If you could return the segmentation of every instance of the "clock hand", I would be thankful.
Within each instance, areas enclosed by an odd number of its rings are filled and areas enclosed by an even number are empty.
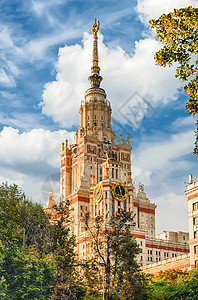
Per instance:
[[[97,190],[96,192],[96,196],[98,196],[100,192],[100,190]]]
[[[120,191],[119,195],[122,196],[122,193],[120,185],[119,188],[119,193]]]

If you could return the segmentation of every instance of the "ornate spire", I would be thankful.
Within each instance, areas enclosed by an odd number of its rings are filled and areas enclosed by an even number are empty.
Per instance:
[[[98,38],[97,34],[99,29],[100,24],[98,20],[95,19],[95,23],[92,27],[92,32],[94,40],[93,41],[93,57],[92,62],[93,60],[93,67],[92,65],[91,71],[92,75],[88,78],[91,84],[91,87],[99,87],[101,82],[103,78],[99,75],[100,71],[100,67],[98,65],[98,60],[99,62],[98,55]]]

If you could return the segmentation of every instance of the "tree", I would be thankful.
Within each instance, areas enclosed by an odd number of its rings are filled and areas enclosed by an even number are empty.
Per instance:
[[[64,206],[61,202],[58,206],[54,206],[54,211],[59,217],[53,221],[52,231],[51,236],[52,243],[51,247],[51,251],[53,255],[53,259],[55,264],[55,279],[52,285],[51,290],[52,293],[49,300],[62,299],[80,299],[84,295],[84,291],[82,287],[81,280],[79,273],[79,264],[77,259],[77,255],[75,251],[76,242],[76,238],[72,231],[72,222],[70,206],[69,201],[67,201]]]
[[[119,298],[124,300],[131,299],[142,299],[146,298],[147,294],[146,287],[146,278],[140,269],[139,265],[137,264],[136,257],[141,251],[135,239],[132,237],[131,230],[135,225],[134,220],[134,214],[130,212],[126,212],[122,209],[120,214],[116,214],[114,218],[111,218],[109,224],[111,229],[108,234],[109,243],[110,263],[111,267],[112,279],[112,286]]]
[[[7,184],[2,184],[0,187],[0,293],[2,294],[1,298],[11,299],[47,299],[50,292],[49,288],[54,276],[53,262],[49,259],[47,250],[48,244],[48,239],[50,224],[49,220],[43,211],[42,206],[27,201],[22,191],[15,185],[8,186]]]
[[[95,288],[99,287],[99,291],[102,292],[102,278],[99,263],[104,263],[105,281],[105,289],[106,299],[146,299],[147,295],[147,281],[139,266],[136,261],[136,255],[140,253],[140,249],[135,239],[132,237],[131,230],[134,225],[134,215],[130,212],[126,212],[121,209],[121,213],[117,214],[109,220],[108,224],[104,224],[103,217],[97,217],[92,221],[86,213],[84,221],[90,236],[93,246],[92,252],[94,253],[94,260],[91,258],[92,268],[89,274],[92,279],[97,276],[98,271],[98,280],[94,279],[96,284]]]
[[[159,19],[155,20],[153,19],[148,22],[151,24],[151,29],[155,28],[157,34],[157,38],[164,44],[163,48],[155,54],[155,59],[158,65],[163,66],[172,66],[173,62],[178,62],[178,65],[175,77],[178,77],[180,81],[188,81],[184,88],[186,93],[190,94],[190,97],[186,104],[186,108],[189,114],[193,114],[193,118],[198,112],[198,62],[197,58],[198,50],[198,9],[190,6],[186,8],[176,9],[171,13],[161,15]],[[194,153],[198,157],[198,121],[197,119],[196,137]]]
[[[189,299],[187,300],[194,299],[192,300],[197,299],[198,291],[198,271],[197,269],[189,272],[187,271],[175,270],[161,271],[158,275],[153,277],[150,282],[150,294],[149,299],[162,299],[166,300]]]

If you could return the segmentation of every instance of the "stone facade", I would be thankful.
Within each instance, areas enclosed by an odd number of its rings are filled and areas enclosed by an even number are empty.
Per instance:
[[[144,266],[142,269],[145,273],[150,274],[157,275],[160,271],[164,271],[172,269],[178,270],[182,270],[182,271],[186,270],[190,270],[190,254],[188,253],[186,254],[180,255],[176,257],[167,259]]]
[[[189,183],[185,192],[185,194],[188,198],[188,210],[189,230],[189,241],[188,241],[190,249],[190,262],[191,266],[197,268],[198,266],[198,182],[194,182],[193,179],[192,175],[189,175]]]
[[[173,241],[162,236],[161,239],[155,239],[155,213],[156,205],[149,200],[146,195],[143,184],[140,183],[137,193],[132,181],[131,174],[131,148],[129,136],[125,140],[121,134],[117,144],[115,133],[111,127],[111,116],[112,110],[105,91],[99,86],[102,79],[98,62],[97,31],[94,31],[93,68],[91,68],[92,74],[89,78],[91,86],[85,93],[85,99],[81,102],[79,111],[80,117],[80,125],[75,137],[76,139],[75,144],[69,145],[67,139],[62,145],[62,150],[60,154],[61,166],[61,177],[60,190],[62,203],[69,200],[74,212],[74,232],[77,238],[78,244],[77,250],[80,257],[85,257],[90,254],[90,249],[91,239],[84,226],[83,217],[87,212],[93,219],[98,216],[102,216],[105,224],[112,217],[122,209],[129,212],[134,212],[136,225],[131,233],[137,240],[143,252],[137,256],[137,260],[142,267],[155,261],[159,261],[188,252],[188,244],[183,240],[179,239],[179,234],[175,233]],[[116,198],[115,193],[123,199]],[[180,234],[186,237],[185,233]],[[45,209],[50,209],[49,205]]]

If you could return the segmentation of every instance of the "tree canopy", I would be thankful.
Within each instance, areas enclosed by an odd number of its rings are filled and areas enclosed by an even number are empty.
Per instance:
[[[41,205],[27,200],[23,192],[18,186],[14,185],[9,186],[3,183],[0,187],[0,298],[13,300],[30,299],[40,300],[53,299],[81,299],[84,292],[79,281],[78,271],[77,256],[75,252],[75,238],[70,229],[70,223],[71,221],[69,208],[67,204],[64,207],[60,205],[53,208],[60,217],[52,223],[49,215],[46,215]]]
[[[125,300],[132,299],[147,299],[147,277],[141,270],[136,260],[136,256],[141,252],[136,240],[132,235],[131,230],[135,225],[133,212],[126,212],[122,209],[121,212],[110,218],[107,225],[101,216],[94,219],[85,218],[85,225],[88,231],[93,238],[92,243],[95,260],[91,257],[90,261],[86,260],[85,274],[88,273],[87,269],[89,269],[89,276],[86,276],[85,281],[87,285],[93,282],[97,282],[95,288],[96,292],[99,286],[102,291],[101,278],[101,268],[103,268],[104,275],[105,295],[105,299],[121,299]],[[103,267],[99,266],[99,262],[103,262]],[[94,290],[94,287],[90,287]]]
[[[176,61],[178,64],[175,77],[179,78],[180,81],[188,81],[184,86],[185,92],[191,95],[186,104],[186,108],[193,117],[198,113],[198,62],[197,58],[198,52],[198,9],[190,6],[186,8],[174,9],[174,11],[167,14],[162,14],[158,20],[153,19],[148,22],[151,24],[151,29],[155,28],[157,34],[157,38],[164,44],[163,48],[155,54],[155,59],[158,65],[163,66],[171,66]],[[197,119],[196,137],[194,153],[198,157],[198,121]]]
[[[198,270],[196,269],[189,271],[173,270],[161,271],[158,275],[153,277],[150,282],[150,291],[148,299],[155,300],[173,300],[186,299],[191,300],[198,299]]]

